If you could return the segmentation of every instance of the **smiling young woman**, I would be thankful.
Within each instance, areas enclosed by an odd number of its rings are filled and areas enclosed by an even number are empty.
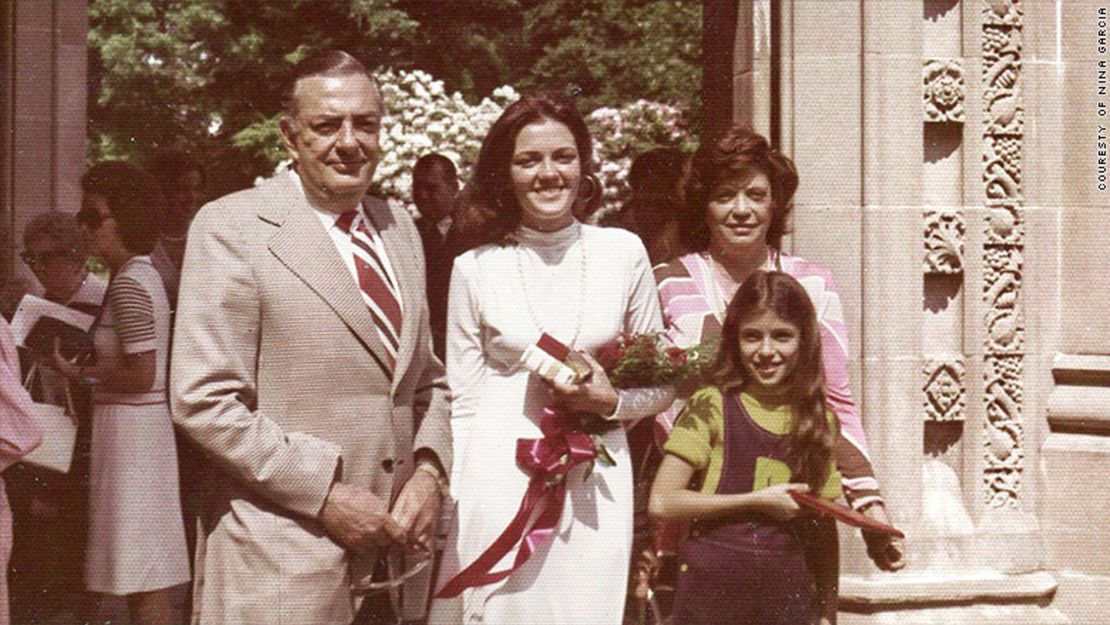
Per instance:
[[[515,148],[510,167],[513,194],[521,210],[522,225],[541,231],[554,231],[569,225],[574,219],[572,207],[577,196],[582,174],[581,167],[573,134],[565,124],[552,120],[543,120],[526,125],[517,136]]]
[[[518,439],[545,438],[539,426],[543,407],[556,404],[574,411],[590,412],[614,421],[643,418],[667,407],[674,394],[667,388],[614,391],[602,370],[596,367],[590,380],[574,387],[552,387],[520,365],[522,353],[545,333],[586,355],[615,340],[622,333],[659,332],[663,326],[647,254],[638,238],[628,231],[583,225],[574,217],[601,200],[587,128],[571,101],[561,97],[527,96],[510,106],[489,131],[464,196],[461,228],[473,248],[456,258],[450,289],[447,330],[447,371],[452,393],[452,427],[455,462],[450,484],[459,505],[438,582],[441,587],[480,558],[513,519],[529,486],[531,476],[518,467],[515,455]],[[601,436],[616,460],[616,466],[575,467],[565,480],[566,496],[554,536],[508,577],[490,584],[471,583],[458,596],[435,601],[430,623],[536,623],[618,625],[622,616],[632,537],[632,464],[623,427],[615,427]]]

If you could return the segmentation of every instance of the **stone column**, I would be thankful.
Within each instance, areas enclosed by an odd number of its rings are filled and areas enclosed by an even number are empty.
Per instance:
[[[1063,623],[1067,620],[1049,604],[1056,581],[1041,570],[1035,516],[1038,489],[1028,439],[1040,429],[1026,411],[1038,402],[1035,366],[1041,339],[1030,339],[1033,318],[1040,337],[1051,316],[1026,314],[1022,304],[1033,296],[1043,311],[1043,272],[1052,272],[1050,232],[1026,227],[1032,215],[1003,176],[1020,168],[1026,130],[1015,129],[1007,112],[1022,110],[1021,93],[1011,87],[1023,77],[997,62],[1010,59],[1002,37],[1023,26],[1001,23],[1018,3],[975,0],[793,0],[781,9],[791,23],[784,29],[780,110],[782,145],[797,161],[803,182],[797,197],[793,250],[830,266],[837,277],[859,362],[853,364],[853,375],[875,465],[893,518],[907,533],[909,567],[896,574],[879,572],[866,557],[857,531],[842,530],[841,623]],[[1037,271],[1007,269],[1027,252],[1038,259]],[[1019,483],[1016,500],[1007,488]]]
[[[911,537],[921,532],[923,422],[921,417],[922,325],[922,146],[921,80],[922,24],[920,3],[867,0],[861,3],[862,51],[863,243],[861,253],[863,281],[863,347],[862,400],[873,461],[894,519]],[[868,563],[849,572],[868,578],[883,577]],[[920,566],[920,552],[910,554],[910,569]]]
[[[738,37],[739,14],[744,6],[750,6],[748,0],[703,0],[702,70],[702,98],[705,121],[704,135],[710,136],[730,121],[734,110],[734,100],[736,64],[743,65],[745,54],[737,55],[736,47],[739,40],[743,46],[743,40]]]
[[[11,42],[5,50],[5,138],[0,155],[3,198],[3,262],[0,267],[5,276],[15,275],[37,285],[31,273],[16,259],[24,226],[36,213],[52,210],[77,211],[80,203],[79,178],[85,167],[87,8],[85,0],[60,0],[53,2],[34,0],[16,0],[6,3],[5,37]]]
[[[924,456],[922,469],[924,534],[915,541],[921,551],[924,570],[951,570],[966,560],[966,544],[975,529],[966,507],[964,458],[967,410],[966,350],[964,343],[966,219],[964,191],[964,129],[968,111],[960,3],[932,0],[924,2],[922,53],[923,157],[922,176],[924,231],[924,303],[922,333],[924,348],[923,388]]]

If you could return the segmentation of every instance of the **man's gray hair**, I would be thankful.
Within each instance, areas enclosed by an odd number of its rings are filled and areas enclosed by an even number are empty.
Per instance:
[[[292,73],[282,92],[282,106],[285,116],[294,117],[296,112],[295,91],[298,82],[305,78],[317,76],[339,76],[357,74],[363,75],[370,79],[378,95],[379,101],[379,112],[383,117],[387,114],[384,99],[379,83],[363,63],[352,55],[344,51],[335,49],[330,49],[311,54],[303,59],[294,66]]]

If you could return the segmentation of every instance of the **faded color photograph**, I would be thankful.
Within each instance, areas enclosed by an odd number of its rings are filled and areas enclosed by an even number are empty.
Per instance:
[[[1099,234],[1110,211],[1110,0],[3,0],[0,24],[0,625],[1028,625],[1104,625],[1110,602],[1110,547],[1101,495],[1110,483],[1110,249]]]

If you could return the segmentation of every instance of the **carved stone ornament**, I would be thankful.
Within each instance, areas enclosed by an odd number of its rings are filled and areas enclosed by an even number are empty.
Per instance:
[[[1024,325],[1019,306],[1019,299],[1022,282],[1022,256],[1020,248],[989,247],[984,250],[984,300],[987,306],[985,351],[989,354],[1011,354],[1020,353],[1023,347]]]
[[[1000,25],[1020,27],[1022,24],[1022,19],[1023,13],[1020,0],[983,0],[982,6],[983,20],[984,25]]]
[[[924,234],[925,248],[924,271],[929,274],[960,274],[963,270],[964,242],[966,227],[966,222],[962,211],[955,209],[926,208],[924,216]]]
[[[987,210],[987,223],[985,244],[994,246],[1007,245],[1015,246],[1020,244],[1024,238],[1024,227],[1020,207],[1017,203],[1008,201],[997,201],[988,203]]]
[[[985,134],[991,135],[1006,134],[1019,134],[1023,131],[1024,112],[1021,99],[1020,82],[1022,63],[1022,31],[1016,28],[1002,27],[984,27],[983,36],[984,43],[983,56],[983,83],[982,87],[985,101],[984,114]]]
[[[984,479],[986,503],[992,507],[1017,506],[1020,492],[1020,480],[1023,467],[1023,454],[1024,432],[1022,422],[1022,384],[1023,360],[1021,356],[986,357],[984,374],[985,388],[984,398],[986,414],[984,426]]]
[[[1020,137],[1006,136],[985,136],[984,141],[984,179],[986,196],[991,203],[1002,200],[1021,201],[1023,197],[1022,190],[1022,142]]]
[[[950,59],[934,59],[926,60],[923,69],[923,102],[926,122],[941,123],[947,122],[960,123],[965,122],[965,87],[962,59],[954,58]]]
[[[924,365],[925,383],[924,389],[925,399],[925,415],[927,421],[944,422],[965,421],[966,395],[964,379],[965,368],[961,359],[955,355],[951,357],[928,359]]]
[[[1023,173],[1023,104],[1020,86],[1022,73],[1022,0],[982,0],[982,20],[983,175],[986,214],[983,253],[984,351],[984,385],[983,490],[986,506],[997,508],[1019,506],[1022,480],[1024,435],[1023,422],[1024,323],[1021,299],[1024,236],[1022,179]]]

